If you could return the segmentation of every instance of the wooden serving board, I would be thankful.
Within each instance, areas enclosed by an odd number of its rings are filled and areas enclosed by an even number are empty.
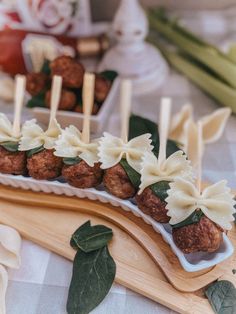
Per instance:
[[[68,197],[21,190],[8,187],[0,186],[0,222],[15,228],[26,238],[60,255],[72,260],[75,253],[70,247],[69,242],[72,234],[84,221],[91,220],[92,224],[105,224],[113,229],[114,235],[110,248],[117,265],[116,283],[117,282],[151,299],[182,313],[213,313],[208,301],[204,297],[202,288],[216,279],[221,278],[230,280],[236,284],[236,276],[231,273],[236,264],[236,254],[230,259],[213,268],[201,272],[189,273],[183,270],[171,249],[155,231],[141,219],[130,213],[113,206],[95,201],[73,197]],[[229,234],[232,242],[236,244],[236,229]]]

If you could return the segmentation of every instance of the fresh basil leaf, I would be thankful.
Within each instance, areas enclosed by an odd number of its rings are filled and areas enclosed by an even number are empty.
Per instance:
[[[159,138],[158,129],[156,123],[153,122],[145,118],[135,115],[131,115],[129,122],[129,140],[136,137],[144,134],[149,133],[151,134],[152,144],[154,147],[154,151],[158,151],[159,147]]]
[[[29,108],[40,107],[45,107],[45,96],[46,92],[45,90],[40,92],[37,95],[33,96],[32,97],[29,101],[28,101],[26,106]]]
[[[205,294],[209,301],[215,313],[220,314],[232,314],[236,313],[236,290],[233,284],[230,282],[226,280],[222,280],[216,282],[212,284],[206,289]]]
[[[30,150],[26,152],[27,156],[27,158],[29,158],[33,156],[33,155],[38,153],[44,150],[45,149],[44,146],[41,146]]]
[[[166,152],[166,156],[168,157],[170,156],[177,151],[181,150],[180,149],[175,141],[171,140],[168,140],[167,143]],[[159,150],[159,147],[158,148]]]
[[[161,201],[165,201],[165,200],[168,196],[167,192],[170,188],[169,183],[171,182],[165,181],[162,181],[158,182],[150,186],[150,187],[153,192]]]
[[[68,314],[88,314],[101,303],[109,291],[115,278],[116,271],[116,267],[115,263],[108,250],[107,246],[104,247],[89,253],[86,253],[81,250],[77,251],[74,261],[72,278],[69,290],[69,293],[67,303],[67,310]]]
[[[232,269],[232,272],[235,276],[236,272],[236,269]]]
[[[51,75],[50,62],[49,60],[45,59],[41,69],[40,72],[45,74],[49,76]]]
[[[73,165],[78,164],[81,160],[81,158],[77,157],[72,157],[70,158],[63,158],[63,163],[66,165]]]
[[[141,182],[140,179],[141,179],[141,175],[129,165],[126,159],[122,159],[120,162],[121,165],[125,171],[135,189],[138,190],[139,187]]]
[[[178,228],[193,224],[198,223],[204,215],[202,211],[201,210],[197,210],[195,211],[188,217],[183,221],[177,224],[171,226],[174,228]]]
[[[111,229],[105,226],[101,225],[99,225],[91,226],[90,221],[88,221],[75,231],[75,232],[72,236],[70,244],[74,249],[76,249],[80,248],[82,250],[86,253],[94,251],[106,246],[111,239],[113,235],[113,233]]]
[[[5,142],[0,145],[5,149],[10,152],[18,152],[19,144],[18,142],[14,142],[8,141],[10,142]]]
[[[103,77],[105,79],[109,81],[113,82],[118,75],[119,74],[115,71],[111,70],[105,70],[107,71],[100,72],[99,75]]]

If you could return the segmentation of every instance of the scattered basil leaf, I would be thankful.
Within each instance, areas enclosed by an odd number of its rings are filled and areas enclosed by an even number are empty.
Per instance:
[[[63,158],[63,163],[66,165],[73,165],[78,164],[81,160],[81,158],[77,157],[72,157],[70,158]]]
[[[224,280],[220,281],[218,281],[212,284],[206,289],[205,294],[209,301],[215,313],[220,314],[232,314],[236,313],[236,290],[234,286],[231,282]]]
[[[18,142],[14,142],[11,141],[7,142],[1,143],[1,146],[5,149],[10,152],[18,152],[19,144]]]
[[[236,269],[232,269],[232,272],[235,276],[236,272]]]
[[[45,96],[46,92],[45,90],[40,92],[37,95],[33,96],[32,97],[29,101],[28,101],[26,106],[29,108],[40,107],[45,107]]]
[[[198,223],[204,215],[202,211],[201,210],[197,210],[195,211],[188,217],[183,221],[177,224],[171,226],[174,228],[178,228],[193,224]]]
[[[40,72],[45,74],[49,76],[51,75],[50,62],[49,60],[45,59],[41,69]]]
[[[91,226],[90,221],[88,221],[75,231],[75,232],[72,236],[70,244],[74,249],[80,249],[86,253],[93,252],[91,251],[97,250],[106,246],[111,239],[113,235],[113,233],[111,229],[105,226],[101,225],[99,225]]]
[[[67,303],[67,310],[68,314],[87,314],[89,313],[100,304],[108,293],[112,285],[115,278],[116,271],[116,267],[115,263],[108,250],[107,246],[104,247],[89,253],[86,253],[81,250],[77,251],[74,261],[72,278],[69,290],[69,293]]]
[[[145,118],[135,115],[131,115],[129,122],[129,140],[136,137],[144,134],[149,133],[151,134],[152,144],[154,147],[154,151],[158,151],[159,147],[159,138],[158,129],[156,123],[153,122]]]
[[[103,77],[105,79],[112,82],[115,80],[118,75],[119,74],[115,71],[111,70],[105,70],[107,71],[100,72],[99,75]]]
[[[165,200],[168,196],[167,192],[170,188],[169,183],[171,182],[165,181],[160,181],[162,182],[158,182],[150,186],[150,187],[153,192],[161,201],[165,201]]]
[[[26,152],[27,156],[27,158],[29,158],[33,156],[33,155],[38,153],[44,150],[45,149],[44,146],[41,146],[30,150]]]
[[[121,165],[125,171],[135,189],[138,190],[139,187],[141,182],[140,179],[141,179],[141,175],[129,165],[126,159],[122,159],[120,162]]]

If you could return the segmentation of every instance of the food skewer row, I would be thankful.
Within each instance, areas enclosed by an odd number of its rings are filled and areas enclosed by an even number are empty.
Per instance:
[[[121,136],[117,137],[105,132],[101,139],[90,140],[90,116],[94,97],[95,75],[90,73],[85,73],[83,86],[84,120],[82,133],[72,124],[63,131],[56,120],[56,113],[60,99],[63,82],[62,78],[57,76],[53,77],[53,86],[51,98],[51,112],[48,128],[45,132],[34,120],[25,122],[19,136],[19,126],[17,137],[12,125],[4,115],[0,115],[5,128],[0,129],[0,149],[4,149],[13,157],[23,154],[25,158],[24,170],[15,172],[14,165],[10,168],[3,168],[5,156],[0,156],[0,172],[14,174],[24,174],[28,171],[29,175],[37,179],[54,179],[62,174],[62,175],[70,185],[80,188],[91,188],[103,183],[108,192],[123,199],[127,199],[135,196],[138,207],[144,212],[160,223],[170,223],[173,230],[173,238],[177,246],[185,253],[204,251],[211,252],[216,251],[221,245],[223,231],[230,229],[233,217],[235,201],[224,180],[202,191],[200,189],[201,184],[202,130],[199,125],[198,142],[198,190],[194,183],[193,169],[184,152],[179,150],[169,156],[165,155],[170,121],[171,103],[170,99],[162,98],[159,126],[160,146],[158,152],[154,151],[151,142],[151,134],[144,134],[128,141],[129,119],[131,104],[131,82],[124,80],[121,86]],[[137,178],[136,182],[131,180],[130,172],[135,173]],[[16,120],[19,121],[19,110],[15,110]],[[21,96],[23,92],[24,84],[21,84]],[[17,144],[14,151],[12,143]],[[16,101],[22,106],[22,101]]]

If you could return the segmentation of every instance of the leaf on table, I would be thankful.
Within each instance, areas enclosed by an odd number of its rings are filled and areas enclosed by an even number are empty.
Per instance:
[[[212,284],[205,290],[205,294],[207,297],[215,313],[220,314],[232,314],[236,313],[236,290],[234,286],[231,282],[225,280],[221,280],[216,282]]]
[[[105,226],[101,225],[99,225],[91,226],[90,221],[88,221],[75,231],[75,232],[72,236],[70,244],[75,249],[80,249],[86,253],[91,252],[95,250],[97,250],[106,246],[111,239],[113,235],[113,233],[111,229]]]
[[[73,270],[72,280],[70,285],[68,298],[67,303],[67,310],[68,314],[87,314],[91,312],[94,308],[98,306],[108,293],[110,289],[115,278],[116,271],[116,267],[115,263],[108,250],[107,246],[104,247],[89,253],[86,253],[80,250],[76,254],[74,261]]]

